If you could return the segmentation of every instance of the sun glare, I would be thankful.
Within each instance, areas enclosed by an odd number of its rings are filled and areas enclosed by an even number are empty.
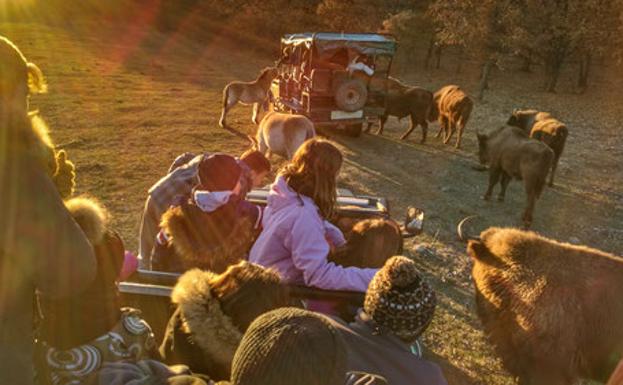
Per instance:
[[[33,8],[35,6],[36,0],[0,0],[0,19],[12,19],[21,16],[27,15]]]

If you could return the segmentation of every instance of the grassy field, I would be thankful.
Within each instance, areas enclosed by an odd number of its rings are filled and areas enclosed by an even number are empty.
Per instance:
[[[477,128],[485,131],[504,123],[514,107],[533,107],[551,112],[569,125],[570,137],[560,165],[555,188],[548,188],[536,206],[534,230],[562,240],[582,243],[623,255],[623,172],[621,168],[623,149],[619,126],[623,111],[617,87],[606,87],[607,79],[597,78],[598,90],[580,96],[565,91],[558,95],[539,93],[536,75],[495,75],[485,102],[477,103],[465,134],[463,150],[458,151],[435,140],[436,125],[431,126],[427,145],[417,144],[420,133],[417,129],[406,142],[397,139],[408,123],[390,119],[384,138],[368,134],[356,139],[330,134],[347,156],[339,184],[360,193],[385,196],[392,202],[392,212],[397,219],[409,204],[424,208],[427,218],[425,234],[407,243],[407,254],[413,257],[438,291],[439,304],[435,319],[424,338],[434,360],[441,364],[450,384],[510,384],[514,381],[503,371],[482,334],[474,309],[469,260],[453,232],[457,221],[468,214],[482,214],[482,225],[517,225],[525,199],[520,182],[510,184],[506,203],[488,203],[479,199],[486,187],[487,174],[474,170]],[[71,159],[77,164],[78,192],[98,197],[113,213],[115,226],[122,232],[128,249],[136,250],[140,215],[148,187],[164,174],[175,155],[187,151],[221,151],[238,155],[247,144],[218,127],[222,86],[234,79],[253,79],[260,68],[271,64],[274,58],[253,53],[253,48],[242,43],[232,44],[228,37],[215,33],[200,44],[175,35],[164,35],[152,29],[99,25],[95,28],[72,29],[31,24],[0,24],[0,33],[16,42],[30,61],[37,63],[48,77],[50,92],[31,101],[50,125],[56,143],[67,150]],[[431,72],[405,71],[398,75],[408,82],[432,89],[454,82],[475,93],[476,75],[467,70],[457,75],[451,67]],[[229,121],[249,133],[253,132],[250,108],[236,107]],[[414,248],[423,245],[428,252],[416,253]],[[276,167],[282,161],[273,158]]]

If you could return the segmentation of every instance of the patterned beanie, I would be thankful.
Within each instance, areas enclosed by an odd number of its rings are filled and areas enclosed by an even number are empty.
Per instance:
[[[222,191],[233,190],[236,186],[242,174],[242,169],[235,158],[231,156],[223,154],[215,154],[207,156],[203,156],[198,166],[198,172],[199,188],[211,191]]]
[[[280,308],[264,314],[254,321],[244,335],[234,357],[232,366],[231,385],[344,385],[346,373],[346,355],[345,344],[338,332],[324,316],[298,308]]]
[[[436,297],[434,292],[426,282],[420,277],[415,263],[408,258],[401,256],[394,256],[388,260],[383,267],[376,274],[369,285],[364,302],[364,310],[378,325],[386,328],[401,339],[408,342],[414,341],[428,326],[433,317],[436,304]]]

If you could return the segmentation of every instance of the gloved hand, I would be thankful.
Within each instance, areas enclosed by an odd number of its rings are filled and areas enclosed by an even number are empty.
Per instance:
[[[55,157],[56,163],[56,171],[53,176],[53,180],[63,200],[64,199],[70,198],[73,194],[75,186],[75,167],[72,161],[67,159],[67,154],[65,150],[56,151]]]

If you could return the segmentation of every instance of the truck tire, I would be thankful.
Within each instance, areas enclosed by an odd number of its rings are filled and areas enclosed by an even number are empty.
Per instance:
[[[366,103],[368,94],[365,83],[360,79],[348,79],[341,83],[335,88],[334,95],[335,102],[338,108],[343,111],[352,112],[362,109]]]

